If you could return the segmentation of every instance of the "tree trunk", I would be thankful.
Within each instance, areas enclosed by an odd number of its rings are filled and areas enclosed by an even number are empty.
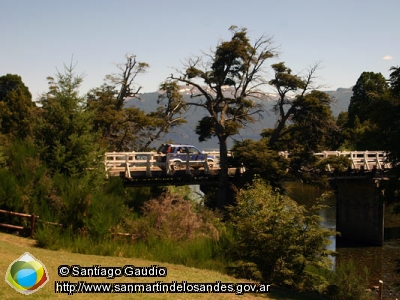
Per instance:
[[[269,146],[272,148],[274,145],[279,139],[284,128],[285,128],[286,122],[293,113],[295,107],[292,105],[285,114],[283,111],[283,107],[281,107],[281,118],[277,126],[274,130],[269,140]]]
[[[220,209],[224,209],[224,208],[227,203],[229,180],[228,172],[228,168],[227,141],[226,137],[218,137],[220,146],[220,169],[218,189],[217,198],[217,208]]]

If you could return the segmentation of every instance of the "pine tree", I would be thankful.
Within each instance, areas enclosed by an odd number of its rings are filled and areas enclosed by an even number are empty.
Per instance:
[[[86,107],[85,99],[79,96],[79,88],[83,80],[83,76],[76,76],[74,73],[74,67],[71,63],[70,67],[64,65],[64,73],[57,72],[54,78],[48,76],[49,84],[49,91],[41,97],[40,103],[42,104],[41,112],[35,132],[37,141],[43,147],[42,157],[48,165],[53,171],[69,176],[82,175],[87,171],[92,169],[97,164],[101,162],[97,135],[92,132],[93,114],[85,109]]]

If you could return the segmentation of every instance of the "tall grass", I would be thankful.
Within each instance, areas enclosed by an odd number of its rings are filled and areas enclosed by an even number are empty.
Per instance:
[[[109,256],[128,257],[133,257],[146,259],[156,261],[176,264],[203,269],[207,269],[219,271],[225,273],[228,262],[225,258],[226,244],[214,240],[208,237],[200,237],[192,240],[178,241],[165,238],[154,237],[146,240],[139,240],[133,241],[128,237],[118,237],[112,238],[111,235],[106,236],[100,240],[87,236],[72,234],[71,230],[45,225],[37,230],[35,236],[38,246],[53,250],[63,249],[75,253]]]
[[[38,229],[35,236],[39,246],[51,249],[65,249],[69,251],[87,254],[104,255],[128,257],[140,257],[146,259],[183,265],[198,268],[225,271],[227,263],[225,252],[229,247],[232,237],[232,231],[226,225],[219,221],[219,217],[210,211],[199,206],[191,200],[184,200],[181,195],[172,195],[167,193],[157,199],[149,200],[144,204],[140,213],[134,213],[122,204],[123,199],[110,195],[92,195],[91,202],[86,211],[87,218],[81,217],[84,225],[79,231],[71,226],[62,228],[41,225]],[[110,228],[117,232],[122,232],[132,234],[129,236],[112,235]],[[80,191],[70,191],[69,195],[77,193],[79,196]]]

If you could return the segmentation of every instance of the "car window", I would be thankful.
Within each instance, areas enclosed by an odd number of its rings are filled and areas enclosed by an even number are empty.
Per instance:
[[[199,154],[200,153],[197,149],[193,147],[189,147],[189,153],[192,154]]]

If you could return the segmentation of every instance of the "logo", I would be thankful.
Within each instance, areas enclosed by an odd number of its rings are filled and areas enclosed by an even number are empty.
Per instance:
[[[5,277],[5,281],[12,287],[17,291],[23,294],[30,294],[35,292],[45,285],[49,280],[47,271],[44,265],[30,254],[31,253],[26,252],[20,257],[16,260],[10,264]]]

